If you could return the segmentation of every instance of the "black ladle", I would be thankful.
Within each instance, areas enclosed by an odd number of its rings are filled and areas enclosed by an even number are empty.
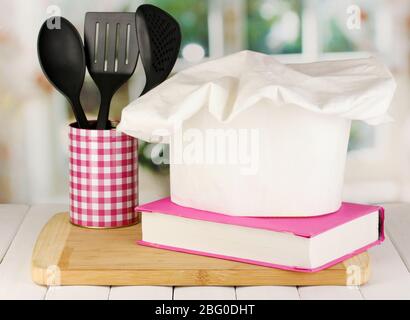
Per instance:
[[[156,6],[145,4],[138,7],[136,13],[137,35],[140,52],[141,61],[142,61],[146,77],[146,83],[141,96],[164,81],[168,76],[172,70],[178,57],[181,41],[181,32],[178,22],[169,14]]]
[[[39,32],[37,46],[39,60],[43,71],[50,83],[70,101],[76,119],[79,127],[85,129],[89,128],[89,124],[80,102],[80,94],[84,81],[86,66],[84,49],[80,35],[74,26],[66,19],[62,17],[52,17],[44,22]],[[55,23],[55,19],[60,19],[60,24]]]

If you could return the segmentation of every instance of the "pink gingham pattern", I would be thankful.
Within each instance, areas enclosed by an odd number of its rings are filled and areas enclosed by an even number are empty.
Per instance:
[[[134,208],[138,203],[138,195],[137,191],[138,177],[137,140],[114,130],[93,130],[79,129],[70,124],[69,131],[69,146],[70,208],[70,220],[74,224],[86,227],[107,228],[123,227],[138,222],[138,215],[134,212]]]

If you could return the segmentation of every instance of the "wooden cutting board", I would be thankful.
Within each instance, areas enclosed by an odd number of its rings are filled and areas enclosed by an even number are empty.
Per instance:
[[[287,271],[206,257],[174,252],[136,245],[136,241],[141,238],[141,225],[135,225],[127,228],[98,230],[81,228],[70,224],[68,213],[59,213],[54,216],[43,229],[39,236],[33,252],[32,261],[32,275],[33,281],[41,285],[129,285],[208,286],[289,285],[295,286],[312,285],[360,285],[368,282],[370,271],[370,261],[367,253],[363,253],[325,270],[315,273],[304,273]]]

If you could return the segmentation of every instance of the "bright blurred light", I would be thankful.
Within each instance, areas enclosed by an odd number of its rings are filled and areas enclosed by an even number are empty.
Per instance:
[[[275,4],[270,1],[266,1],[260,6],[259,11],[259,13],[262,18],[266,20],[270,20],[277,12],[276,7],[275,9]]]
[[[198,62],[204,58],[205,56],[205,52],[204,48],[200,45],[195,43],[190,43],[185,46],[182,51],[182,55],[185,60],[189,62]]]
[[[268,46],[272,50],[281,46],[287,43],[292,43],[297,40],[299,33],[300,25],[300,21],[299,17],[296,12],[292,11],[288,11],[283,14],[281,18],[277,24],[273,24],[271,29],[268,35],[267,34],[266,42]]]
[[[259,8],[259,13],[262,18],[266,20],[271,20],[274,16],[278,16],[279,15],[283,12],[287,11],[290,9],[289,4],[287,1],[279,0],[266,0],[261,3],[261,4]]]

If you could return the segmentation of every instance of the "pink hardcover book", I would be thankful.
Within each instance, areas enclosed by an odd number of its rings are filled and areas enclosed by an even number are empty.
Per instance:
[[[140,206],[135,209],[142,213],[142,240],[137,242],[141,245],[187,253],[194,254],[295,271],[306,272],[315,272],[329,267],[366,250],[384,240],[384,211],[383,207],[348,203],[343,203],[340,209],[336,212],[325,215],[312,217],[244,217],[224,215],[180,206],[171,202],[170,198],[166,198]]]

